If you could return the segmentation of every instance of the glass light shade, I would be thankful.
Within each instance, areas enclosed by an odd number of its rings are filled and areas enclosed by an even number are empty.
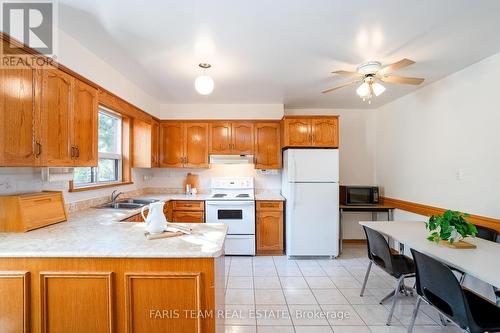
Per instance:
[[[372,84],[373,93],[377,96],[381,95],[387,89],[381,84],[376,82]]]
[[[356,92],[360,97],[364,97],[368,96],[370,92],[370,88],[368,83],[367,82],[363,82],[357,89]]]
[[[205,75],[201,75],[196,78],[195,83],[195,88],[198,93],[202,95],[207,95],[211,94],[214,88],[214,80],[209,76]]]

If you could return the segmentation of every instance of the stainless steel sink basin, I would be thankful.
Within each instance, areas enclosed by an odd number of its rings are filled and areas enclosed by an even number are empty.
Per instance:
[[[117,203],[125,203],[138,204],[145,205],[158,201],[157,199],[125,199],[121,200],[118,200]]]
[[[145,206],[145,204],[134,203],[118,202],[116,203],[109,203],[99,206],[99,208],[103,208],[122,209],[136,209]]]
[[[135,209],[140,208],[154,202],[159,201],[156,199],[122,199],[124,200],[119,200],[115,202],[110,202],[99,206],[96,208],[101,208],[122,209]]]

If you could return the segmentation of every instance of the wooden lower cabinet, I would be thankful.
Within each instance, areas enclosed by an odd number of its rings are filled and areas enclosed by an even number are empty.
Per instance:
[[[168,222],[191,223],[205,223],[204,201],[192,200],[173,200],[165,203],[164,209],[164,213],[166,218]],[[140,214],[136,214],[122,220],[124,222],[144,222],[144,220]],[[146,209],[145,213],[146,217],[148,212]]]
[[[283,225],[284,221],[283,216],[283,202],[279,201],[256,201],[256,251],[257,255],[282,255],[284,251]]]
[[[223,318],[217,315],[217,311],[224,311],[224,257],[217,258],[80,258],[0,258],[0,304],[1,332],[40,332],[45,333],[70,332],[74,333],[169,332],[175,333],[216,332],[216,326],[223,326]]]

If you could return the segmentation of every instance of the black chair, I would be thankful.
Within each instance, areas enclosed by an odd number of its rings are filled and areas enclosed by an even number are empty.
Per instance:
[[[393,253],[390,248],[385,238],[378,232],[365,226],[363,226],[367,238],[368,254],[370,261],[368,265],[360,295],[362,298],[366,286],[371,269],[373,263],[398,280],[395,290],[381,300],[380,303],[381,304],[391,297],[393,297],[392,306],[386,324],[390,325],[392,317],[396,304],[399,293],[403,292],[407,294],[406,288],[403,280],[406,278],[415,276],[414,272],[415,272],[414,264],[412,259],[400,254]]]
[[[416,270],[416,290],[418,295],[417,300],[411,321],[408,329],[408,333],[412,332],[422,299],[431,305],[439,311],[439,313],[458,326],[462,329],[472,333],[487,332],[500,332],[500,309],[494,304],[467,289],[462,287],[449,267],[442,263],[430,257],[412,249],[411,251],[415,262]]]

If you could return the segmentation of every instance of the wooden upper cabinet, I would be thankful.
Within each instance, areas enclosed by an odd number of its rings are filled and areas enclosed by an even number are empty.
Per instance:
[[[97,166],[98,162],[98,90],[88,84],[76,79],[74,93],[72,118],[73,132],[73,145],[75,148],[75,166]]]
[[[183,129],[183,124],[180,122],[166,122],[160,124],[160,156],[159,167],[183,167],[183,140],[184,136]]]
[[[255,123],[255,146],[255,169],[281,169],[281,157],[280,134],[280,124],[276,122],[268,122],[264,123]]]
[[[311,119],[285,119],[283,124],[284,128],[284,138],[285,146],[300,147],[306,147],[311,146],[311,137],[312,139],[311,130]]]
[[[191,168],[209,168],[208,154],[209,144],[208,145],[209,137],[209,132],[208,123],[186,123],[184,126],[184,166]]]
[[[339,134],[338,127],[338,116],[314,116],[310,117],[300,116],[285,116],[283,120],[283,147],[313,147],[336,148],[338,147],[338,138]]]
[[[33,166],[39,164],[40,143],[37,137],[40,133],[36,133],[37,128],[38,106],[36,98],[36,87],[38,80],[38,74],[36,70],[32,68],[20,69],[10,69],[2,68],[0,71],[1,75],[0,90],[0,166]]]
[[[74,78],[58,69],[42,70],[41,112],[42,136],[42,149],[43,165],[48,166],[74,166],[72,144],[73,129],[72,122],[73,97],[74,85]]]
[[[153,121],[151,129],[151,167],[158,167],[159,165],[159,138],[159,126],[160,126],[159,122],[155,121]]]
[[[133,167],[144,168],[151,168],[153,163],[152,152],[152,141],[153,135],[152,133],[153,129],[151,124],[143,120],[137,118],[133,120],[132,151],[132,163]]]
[[[312,142],[313,146],[318,147],[338,147],[338,132],[337,128],[338,124],[338,118],[321,118],[317,119],[312,119]]]
[[[230,122],[212,122],[210,125],[210,153],[215,154],[231,154],[232,143],[231,131],[232,129]]]
[[[253,154],[254,150],[254,124],[250,122],[233,122],[231,134],[232,134],[232,154]]]

